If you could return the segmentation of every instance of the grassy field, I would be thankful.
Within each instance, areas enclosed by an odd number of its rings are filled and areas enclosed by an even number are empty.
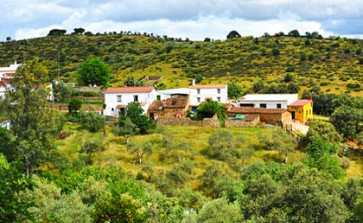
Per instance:
[[[125,138],[121,136],[115,136],[111,131],[111,127],[107,127],[105,137],[100,133],[91,133],[81,129],[77,124],[67,124],[65,128],[69,135],[67,138],[57,141],[58,148],[72,160],[80,158],[79,150],[82,143],[86,138],[99,137],[103,137],[103,146],[102,152],[95,152],[92,156],[93,165],[107,167],[116,166],[121,167],[129,173],[134,176],[140,172],[146,166],[152,166],[155,171],[161,173],[172,169],[178,161],[178,156],[185,160],[190,160],[193,164],[193,176],[190,182],[191,187],[197,187],[195,183],[193,184],[204,171],[206,166],[212,162],[219,162],[232,173],[238,174],[235,168],[237,166],[242,166],[242,158],[236,159],[235,165],[231,165],[224,161],[213,160],[202,154],[204,150],[208,149],[208,138],[215,132],[221,130],[220,128],[202,127],[192,127],[170,126],[164,127],[164,131],[170,133],[169,138],[176,144],[180,144],[185,145],[177,149],[170,149],[163,145],[163,135],[159,133],[154,133],[147,135],[131,136],[129,139],[131,143],[141,144],[145,142],[150,142],[154,145],[153,152],[144,156],[142,165],[138,164],[138,157],[127,147]],[[254,149],[253,154],[243,161],[244,167],[255,163],[273,161],[283,163],[283,157],[276,151],[262,149],[259,139],[260,135],[269,130],[263,127],[251,127],[249,128],[240,128],[222,129],[232,132],[235,138],[239,138],[242,141],[239,150],[240,151],[253,147]],[[348,177],[352,177],[363,173],[363,160],[354,156],[351,161],[349,167],[346,172]],[[289,154],[289,163],[294,164],[301,163],[306,155],[302,152],[295,150]]]

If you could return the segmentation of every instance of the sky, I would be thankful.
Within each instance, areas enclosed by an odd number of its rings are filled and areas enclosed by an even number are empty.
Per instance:
[[[127,31],[152,33],[156,35],[166,35],[171,37],[195,40],[202,40],[206,37],[224,40],[230,31],[235,30],[243,36],[261,36],[265,33],[272,35],[281,31],[287,34],[291,30],[296,29],[301,33],[317,31],[325,37],[334,36],[343,36],[355,38],[363,38],[363,0],[357,0],[0,0],[1,17],[0,22],[0,41],[5,41],[8,36],[14,40],[18,40],[46,36],[51,29],[66,29],[68,34],[72,33],[74,28],[82,28],[93,33],[101,33],[113,31]]]

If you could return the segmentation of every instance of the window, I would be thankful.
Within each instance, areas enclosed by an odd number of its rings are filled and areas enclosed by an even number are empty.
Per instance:
[[[200,94],[200,89],[197,89],[197,94]]]
[[[220,102],[221,102],[221,97],[217,97],[217,101]]]
[[[122,100],[122,95],[117,95],[117,102],[121,102]]]
[[[138,102],[138,95],[134,95],[134,102]]]
[[[161,95],[157,95],[157,101],[160,101],[161,99]]]
[[[221,89],[217,89],[217,93],[220,94],[221,93]]]
[[[277,104],[277,108],[281,108],[281,104]]]
[[[197,101],[199,104],[200,100],[200,97],[197,97]]]
[[[267,108],[267,104],[263,103],[261,105],[260,103],[260,108]]]

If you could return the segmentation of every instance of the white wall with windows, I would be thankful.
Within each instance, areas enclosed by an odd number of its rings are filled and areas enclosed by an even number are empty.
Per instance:
[[[210,99],[222,103],[227,103],[228,101],[228,89],[227,85],[193,85],[189,88],[190,100],[190,105],[193,106],[197,106],[201,103],[205,101]]]
[[[235,106],[248,107],[265,108],[272,109],[280,108],[287,109],[287,106],[299,99],[298,98],[298,94],[250,94],[243,96],[242,99],[238,100],[235,105]]]
[[[149,92],[136,92],[139,91],[146,91],[143,89],[137,89],[135,86],[135,92],[129,91],[132,89],[127,89],[128,92],[124,92],[125,89],[123,89],[119,88],[121,92],[117,92],[117,90],[110,90],[108,88],[104,93],[104,102],[106,107],[105,108],[103,112],[104,115],[109,116],[118,116],[121,110],[126,107],[129,103],[136,101],[140,103],[144,111],[144,115],[146,113],[151,103],[155,100],[156,100],[156,93],[155,89],[153,89]],[[107,90],[111,91],[113,92],[106,92],[109,91]],[[132,87],[128,87],[126,88],[130,88]]]

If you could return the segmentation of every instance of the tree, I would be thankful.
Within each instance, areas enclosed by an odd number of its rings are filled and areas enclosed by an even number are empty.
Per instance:
[[[105,116],[104,116],[93,111],[89,111],[91,112],[81,112],[80,117],[80,121],[83,126],[89,131],[92,132],[97,132],[102,128],[104,127],[106,119]]]
[[[31,188],[31,183],[30,179],[24,179],[24,176],[17,171],[17,169],[7,162],[6,158],[0,153],[0,222],[25,222],[25,220],[31,220],[32,216],[28,209],[31,205],[31,202],[29,200],[25,199],[20,200],[17,195],[20,192],[28,188]]]
[[[230,81],[228,85],[228,97],[231,99],[238,99],[242,94],[243,93],[242,88],[233,81]]]
[[[120,118],[118,122],[118,126],[116,126],[114,130],[113,129],[114,134],[124,136],[126,139],[126,144],[130,143],[129,142],[129,137],[135,135],[140,131],[137,127],[136,124],[134,124],[130,118],[131,117],[126,117],[124,118]]]
[[[74,33],[77,35],[84,35],[82,34],[86,31],[85,30],[84,28],[74,28]]]
[[[74,115],[72,114],[77,114],[77,112],[81,109],[82,105],[82,101],[81,100],[76,98],[72,98],[69,102],[68,104],[68,108],[69,114]]]
[[[128,76],[124,82],[124,86],[141,86],[144,84],[141,81],[137,80],[136,80],[134,76]]]
[[[81,145],[80,153],[84,153],[88,154],[88,161],[87,159],[88,164],[92,164],[92,162],[91,157],[93,153],[102,149],[102,140],[103,139],[95,137],[97,138],[88,138],[84,139]]]
[[[78,83],[83,86],[94,85],[105,87],[109,86],[110,73],[108,68],[98,57],[94,57],[94,58],[87,59],[87,60],[83,62],[81,66],[77,72],[78,78]]]
[[[232,32],[231,30],[227,36],[227,39],[236,38],[242,37],[241,36],[236,30],[232,30]]]
[[[288,163],[288,156],[290,152],[294,150],[296,146],[296,144],[293,137],[279,127],[274,127],[276,128],[271,129],[264,134],[263,133],[260,137],[260,143],[261,141],[264,147],[264,148],[269,150],[273,149],[279,151],[279,153],[283,155],[284,157],[284,163]]]
[[[38,58],[27,62],[18,69],[12,80],[13,91],[7,91],[3,105],[6,112],[11,123],[11,129],[12,133],[16,138],[16,144],[14,147],[18,159],[22,161],[27,176],[31,173],[33,168],[38,166],[48,161],[55,152],[55,148],[54,139],[59,130],[60,122],[60,118],[55,111],[49,108],[47,97],[49,92],[46,88],[46,83],[49,83],[49,75],[44,62],[40,62]]]
[[[126,118],[128,117],[136,126],[138,130],[141,134],[147,134],[149,130],[157,128],[156,127],[156,123],[152,120],[146,116],[142,114],[143,110],[139,102],[131,102],[133,103],[129,103],[125,110],[122,113],[119,118],[119,127],[121,128],[124,123]]]
[[[152,153],[153,151],[153,146],[150,142],[146,142],[141,145],[136,144],[134,143],[130,143],[128,147],[129,147],[133,154],[134,152],[138,157],[139,164],[142,164],[142,160],[144,156]]]
[[[215,158],[221,159],[222,160],[226,160],[230,158],[234,158],[236,155],[236,150],[240,147],[240,143],[239,139],[234,139],[233,135],[231,132],[223,130],[224,131],[218,131],[214,133],[209,137],[208,142],[209,147],[208,148],[207,153],[210,157]]]
[[[205,223],[218,222],[229,222],[233,223],[242,222],[243,218],[241,211],[237,204],[238,203],[228,203],[227,199],[221,198],[220,199],[216,199],[211,201],[204,204],[197,217],[197,222]]]
[[[277,56],[280,55],[280,50],[277,48],[273,48],[272,50],[272,54],[273,56]]]
[[[57,83],[53,83],[53,89],[55,97],[58,101],[64,101],[69,98],[73,95],[75,91],[71,88],[66,85],[63,81],[61,81]]]
[[[337,132],[334,126],[329,122],[317,119],[314,119],[309,121],[309,130],[306,136],[306,137],[309,141],[306,143],[313,141],[314,138],[319,137],[320,137],[325,141],[335,145],[339,145],[342,141],[343,140],[341,135]]]
[[[319,137],[315,138],[313,141],[308,144],[307,149],[307,156],[304,162],[307,166],[311,167],[316,168],[319,170],[324,171],[330,174],[335,178],[340,178],[344,175],[344,171],[343,170],[340,166],[337,160],[334,156],[336,154],[337,148],[336,146],[331,144],[327,143]]]
[[[201,116],[203,118],[210,118],[214,116],[215,114],[220,115],[221,115],[223,110],[221,106],[219,105],[217,101],[209,100],[207,100],[199,105],[197,111],[198,109],[198,112]]]
[[[62,29],[53,29],[49,31],[48,36],[57,36],[64,35],[66,32],[66,30]]]
[[[300,36],[300,34],[298,30],[294,29],[295,30],[291,30],[288,34],[289,36],[298,37]]]
[[[331,123],[335,126],[336,130],[346,138],[350,139],[354,139],[359,133],[361,129],[360,123],[363,121],[363,117],[361,109],[359,109],[347,106],[341,106],[335,110],[331,116]]]

